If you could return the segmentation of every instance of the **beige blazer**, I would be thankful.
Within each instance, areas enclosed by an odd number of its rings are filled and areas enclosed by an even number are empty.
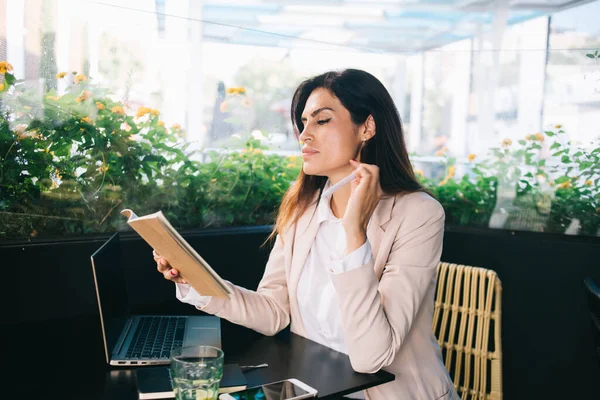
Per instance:
[[[372,216],[367,234],[374,256],[374,260],[356,269],[332,277],[341,310],[346,344],[351,363],[356,372],[371,373],[383,369],[395,374],[395,381],[366,390],[366,398],[373,400],[409,399],[414,400],[458,399],[452,382],[443,364],[439,347],[432,330],[436,266],[440,260],[444,228],[444,210],[437,201],[425,193],[414,193],[382,198]],[[295,225],[278,235],[266,266],[265,272],[257,290],[252,291],[230,284],[234,294],[229,299],[213,298],[201,310],[255,330],[266,335],[273,335],[291,324],[291,332],[306,336],[297,300],[297,288],[301,273],[318,228],[315,197],[310,207]]]

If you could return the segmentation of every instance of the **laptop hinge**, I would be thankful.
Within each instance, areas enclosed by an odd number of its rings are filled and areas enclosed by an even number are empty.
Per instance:
[[[123,330],[122,334],[119,338],[113,350],[113,354],[120,354],[126,338],[127,338],[133,324],[133,320],[132,318],[128,318],[125,326]]]

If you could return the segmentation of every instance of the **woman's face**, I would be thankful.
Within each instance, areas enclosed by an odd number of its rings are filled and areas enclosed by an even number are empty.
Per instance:
[[[299,138],[302,143],[303,170],[306,175],[328,176],[332,181],[338,181],[353,171],[349,160],[357,157],[358,152],[362,140],[359,134],[363,126],[357,126],[353,123],[349,112],[336,97],[334,97],[327,89],[319,88],[313,91],[307,101],[302,114],[304,129]]]

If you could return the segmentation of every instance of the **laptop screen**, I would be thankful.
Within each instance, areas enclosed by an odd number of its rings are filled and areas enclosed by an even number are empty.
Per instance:
[[[119,234],[115,233],[91,256],[91,260],[103,332],[106,356],[108,362],[113,349],[123,328],[128,315],[128,298],[127,294],[125,274],[120,262],[121,255],[120,250]]]

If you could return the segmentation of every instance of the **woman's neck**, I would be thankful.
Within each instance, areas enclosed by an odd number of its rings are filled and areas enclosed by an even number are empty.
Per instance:
[[[330,205],[333,215],[337,218],[341,218],[344,216],[345,212],[351,193],[351,184],[349,183],[338,190],[332,195]]]
[[[330,204],[331,209],[333,213],[336,218],[343,218],[351,193],[351,183],[348,183],[336,191],[332,196]],[[333,185],[339,182],[353,172],[353,168],[348,164],[347,166],[338,170],[333,173],[328,175],[328,178],[331,185]]]

